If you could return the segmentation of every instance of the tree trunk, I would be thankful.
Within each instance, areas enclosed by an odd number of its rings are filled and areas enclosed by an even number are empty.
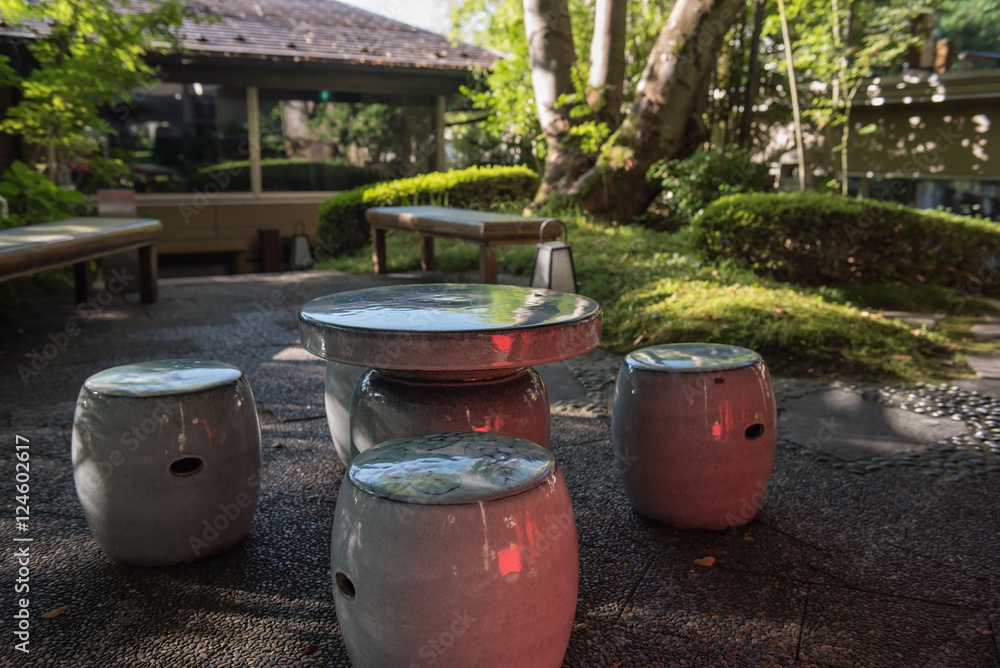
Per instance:
[[[285,140],[285,150],[288,158],[305,158],[314,162],[326,162],[332,155],[332,150],[329,145],[318,137],[310,126],[310,122],[313,110],[312,103],[304,100],[283,100],[281,108],[282,130]]]
[[[524,0],[525,28],[531,65],[531,74],[538,117],[545,137],[547,150],[544,174],[533,207],[539,206],[575,180],[586,166],[586,156],[582,155],[578,138],[570,132],[572,124],[568,109],[558,105],[558,97],[575,93],[571,73],[575,60],[575,55],[567,0]]]
[[[570,192],[583,200],[588,211],[625,223],[645,211],[657,191],[646,182],[646,171],[658,160],[688,157],[706,140],[708,130],[700,116],[707,103],[707,90],[713,61],[729,28],[739,17],[744,0],[677,0],[652,50],[637,90],[632,112],[602,148],[597,165],[575,183]]]
[[[744,149],[749,149],[751,145],[751,134],[754,110],[754,104],[760,87],[759,78],[759,58],[760,44],[766,0],[757,0],[754,16],[754,25],[751,46],[751,58],[749,69],[748,81],[745,93],[743,113],[739,138],[739,143]]]
[[[597,108],[596,115],[598,120],[606,123],[613,130],[618,127],[620,120],[624,79],[626,66],[625,51],[627,8],[627,0],[596,0],[595,21],[593,37],[591,42],[588,102],[592,108]]]
[[[804,152],[801,117],[797,94],[797,83],[794,68],[792,48],[783,0],[778,0],[779,13],[784,47],[789,88],[793,111],[793,117],[798,163],[798,182],[800,191],[805,191],[806,166]]]

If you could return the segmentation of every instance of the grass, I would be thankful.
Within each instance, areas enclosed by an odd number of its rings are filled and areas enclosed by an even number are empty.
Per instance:
[[[612,226],[577,215],[560,216],[570,227],[570,240],[581,293],[599,301],[605,312],[602,345],[619,353],[658,343],[705,341],[745,346],[761,352],[774,374],[887,382],[937,381],[970,376],[964,355],[996,350],[996,344],[971,339],[969,327],[997,309],[985,300],[968,299],[958,305],[953,292],[925,285],[831,286],[813,290],[767,280],[731,261],[711,262],[695,256],[686,231],[660,232],[637,226]],[[441,271],[475,271],[478,261],[478,246],[438,239],[435,248],[436,267]],[[387,236],[387,254],[393,271],[419,268],[418,236],[401,232]],[[524,276],[530,272],[534,251],[533,245],[500,247],[500,272]],[[953,313],[932,331],[913,327],[879,314],[883,310]],[[323,263],[320,267],[356,273],[371,272],[370,248]]]

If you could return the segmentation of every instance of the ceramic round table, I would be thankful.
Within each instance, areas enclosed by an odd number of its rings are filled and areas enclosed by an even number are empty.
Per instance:
[[[602,310],[595,301],[576,294],[506,285],[466,284],[431,284],[388,286],[334,294],[307,302],[300,311],[300,331],[304,349],[328,361],[327,386],[328,415],[335,441],[343,426],[334,424],[329,409],[333,392],[343,398],[343,387],[359,367],[365,368],[350,395],[349,421],[350,449],[337,443],[340,456],[349,464],[349,457],[388,440],[426,432],[463,430],[505,433],[549,447],[549,404],[545,386],[532,365],[564,360],[594,349],[600,341]]]

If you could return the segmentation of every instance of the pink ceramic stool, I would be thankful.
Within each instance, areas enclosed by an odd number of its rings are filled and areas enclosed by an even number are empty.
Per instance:
[[[633,508],[640,515],[684,529],[721,529],[744,525],[756,515],[768,486],[776,452],[776,408],[770,376],[760,355],[749,349],[726,345],[694,343],[654,346],[638,350],[627,355],[620,368],[615,389],[612,418],[612,440],[616,464]]]
[[[563,663],[575,613],[579,566],[576,530],[569,494],[551,452],[518,437],[483,432],[444,432],[405,437],[377,445],[354,458],[339,492],[332,541],[332,568],[337,619],[353,666],[378,668],[435,665],[450,666],[558,668]]]

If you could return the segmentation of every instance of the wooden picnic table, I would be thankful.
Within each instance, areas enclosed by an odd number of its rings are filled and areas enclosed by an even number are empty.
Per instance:
[[[366,218],[372,228],[373,250],[373,261],[376,275],[387,273],[385,236],[387,230],[402,230],[418,233],[421,238],[421,268],[425,271],[434,270],[434,237],[455,239],[480,244],[480,283],[497,284],[497,246],[507,244],[539,243],[539,229],[548,218],[523,216],[436,206],[373,207],[367,210]],[[562,227],[557,225],[549,225],[545,231],[545,240],[558,240]]]

